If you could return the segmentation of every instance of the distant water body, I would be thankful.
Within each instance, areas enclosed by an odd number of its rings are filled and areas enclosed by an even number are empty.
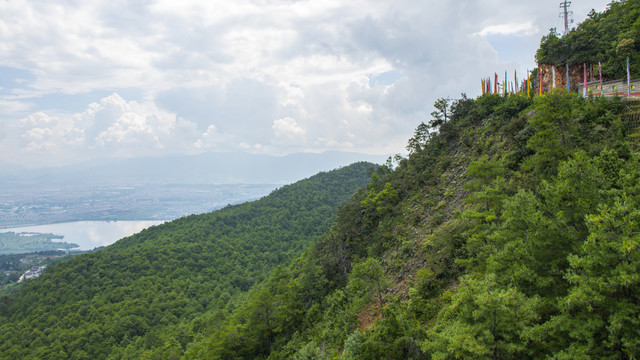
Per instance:
[[[164,221],[80,221],[76,222],[61,223],[44,225],[0,229],[0,232],[25,232],[52,233],[56,235],[60,235],[64,237],[61,241],[79,245],[79,248],[74,248],[74,250],[90,250],[97,247],[110,245],[120,239],[137,233],[148,227],[164,223]]]

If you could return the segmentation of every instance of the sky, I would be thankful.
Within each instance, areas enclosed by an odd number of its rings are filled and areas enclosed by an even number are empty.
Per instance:
[[[522,76],[535,66],[534,55],[542,36],[554,27],[561,28],[559,0],[395,0],[391,1],[367,0],[107,0],[0,0],[0,162],[30,167],[60,166],[103,158],[138,157],[235,151],[275,155],[333,150],[373,154],[401,154],[419,122],[429,121],[435,99],[479,96],[481,78],[516,71]],[[590,10],[604,11],[609,0],[572,0],[574,25],[585,19]]]

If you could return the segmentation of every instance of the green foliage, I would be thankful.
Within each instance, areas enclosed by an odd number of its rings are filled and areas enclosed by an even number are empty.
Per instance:
[[[612,1],[605,12],[601,13],[592,12],[587,19],[567,35],[560,37],[555,29],[551,29],[548,35],[542,37],[540,47],[536,54],[537,63],[561,65],[567,63],[602,63],[603,77],[610,79],[617,79],[626,77],[626,61],[627,55],[631,60],[631,72],[634,77],[640,75],[640,47],[638,41],[640,37],[640,3],[636,0],[629,0],[625,1]]]
[[[398,200],[398,192],[393,188],[391,184],[387,182],[382,190],[377,193],[375,188],[373,188],[367,193],[367,197],[362,202],[363,211],[371,213],[381,217],[391,211]]]
[[[591,215],[587,218],[589,234],[579,253],[569,257],[571,268],[566,277],[572,284],[569,293],[564,300],[562,306],[568,334],[574,341],[566,350],[562,351],[563,357],[568,358],[575,352],[594,358],[634,358],[640,356],[640,299],[639,295],[640,273],[640,214],[635,197],[632,201],[628,193],[610,206],[603,205],[596,214]]]
[[[425,124],[421,123],[416,129],[413,137],[409,139],[407,149],[409,152],[411,154],[419,152],[426,146],[430,137],[429,127]]]
[[[59,241],[64,237],[52,234],[33,233],[0,232],[0,242],[2,245],[0,248],[0,256],[11,254],[22,254],[49,251],[55,251],[62,248],[67,250],[80,247],[76,244]]]
[[[434,103],[434,107],[436,110],[431,113],[432,119],[429,123],[429,126],[434,129],[438,129],[442,125],[448,122],[450,116],[451,108],[449,104],[450,100],[444,98],[440,98]]]
[[[578,146],[579,126],[576,116],[572,113],[580,102],[578,95],[573,93],[569,93],[564,89],[559,89],[538,98],[535,108],[535,114],[529,123],[535,132],[529,139],[527,145],[534,153],[527,161],[525,169],[530,170],[539,175],[546,176],[552,175],[559,163],[563,160]]]
[[[56,264],[69,259],[74,256],[84,253],[87,253],[91,251],[75,252],[67,255],[65,251],[57,250],[50,250],[24,254],[0,255],[0,297],[8,295],[23,285],[27,281],[17,283],[22,274],[34,267],[42,266],[44,267]]]
[[[383,292],[386,288],[388,284],[384,277],[383,269],[379,261],[373,258],[368,258],[363,262],[356,264],[352,269],[349,276],[349,282],[346,289],[353,295],[361,298],[363,294],[372,295],[377,299],[378,305],[381,308],[383,304]],[[369,302],[371,300],[364,298]]]
[[[484,278],[478,279],[471,277],[464,277],[459,289],[453,297],[450,304],[443,308],[438,315],[437,324],[429,331],[428,339],[423,346],[425,351],[432,354],[432,359],[522,359],[527,351],[526,343],[522,340],[524,331],[537,317],[537,309],[540,301],[536,298],[528,298],[514,287],[503,287],[496,282],[495,275],[489,274]]]
[[[0,358],[13,359],[24,358],[59,359],[62,352],[67,357],[108,358],[180,358],[196,335],[202,336],[220,323],[242,294],[266,278],[272,270],[295,259],[329,227],[335,217],[337,207],[365,182],[372,164],[358,163],[332,172],[324,173],[274,191],[271,195],[254,202],[228,207],[209,214],[193,215],[151,228],[92,254],[77,256],[66,262],[49,267],[43,276],[28,283],[12,297],[4,299],[0,308],[2,340],[0,344]],[[242,319],[243,323],[221,327],[223,332],[213,347],[234,353],[233,347],[239,340],[245,347],[265,349],[260,353],[267,352],[275,334],[289,328],[288,323],[299,321],[299,315],[275,311],[283,306],[292,311],[304,297],[292,298],[277,285],[278,291],[269,289],[253,293],[256,297],[245,305],[251,315]],[[308,297],[314,295],[313,288],[323,284],[313,272],[307,272],[298,280],[309,287]],[[242,333],[246,327],[252,330],[240,340],[234,334]],[[197,353],[198,349],[191,347],[190,351]]]

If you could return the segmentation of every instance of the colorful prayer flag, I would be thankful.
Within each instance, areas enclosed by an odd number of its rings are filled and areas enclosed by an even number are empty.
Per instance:
[[[584,72],[584,81],[583,92],[583,96],[586,97],[587,91],[587,67],[585,62],[583,66]]]
[[[602,71],[601,66],[601,62],[599,62],[599,70],[600,88],[600,92],[601,96],[604,96],[603,86]]]
[[[543,79],[542,70],[543,69],[539,68],[539,94],[542,95],[543,93]]]
[[[630,75],[630,60],[628,56],[626,60],[627,70],[627,95],[630,96],[631,94]]]

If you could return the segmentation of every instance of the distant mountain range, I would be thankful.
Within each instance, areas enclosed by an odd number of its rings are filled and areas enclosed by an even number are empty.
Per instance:
[[[130,184],[134,183],[193,184],[218,183],[222,184],[247,183],[288,183],[311,176],[321,171],[327,171],[359,161],[366,161],[376,163],[383,163],[389,155],[370,155],[345,152],[329,151],[321,153],[300,153],[283,156],[258,155],[238,152],[222,153],[207,153],[196,155],[178,155],[158,157],[119,159],[104,159],[62,167],[30,169],[0,162],[0,182],[36,182],[45,181],[49,183],[64,182],[62,183],[77,182],[96,184]]]

